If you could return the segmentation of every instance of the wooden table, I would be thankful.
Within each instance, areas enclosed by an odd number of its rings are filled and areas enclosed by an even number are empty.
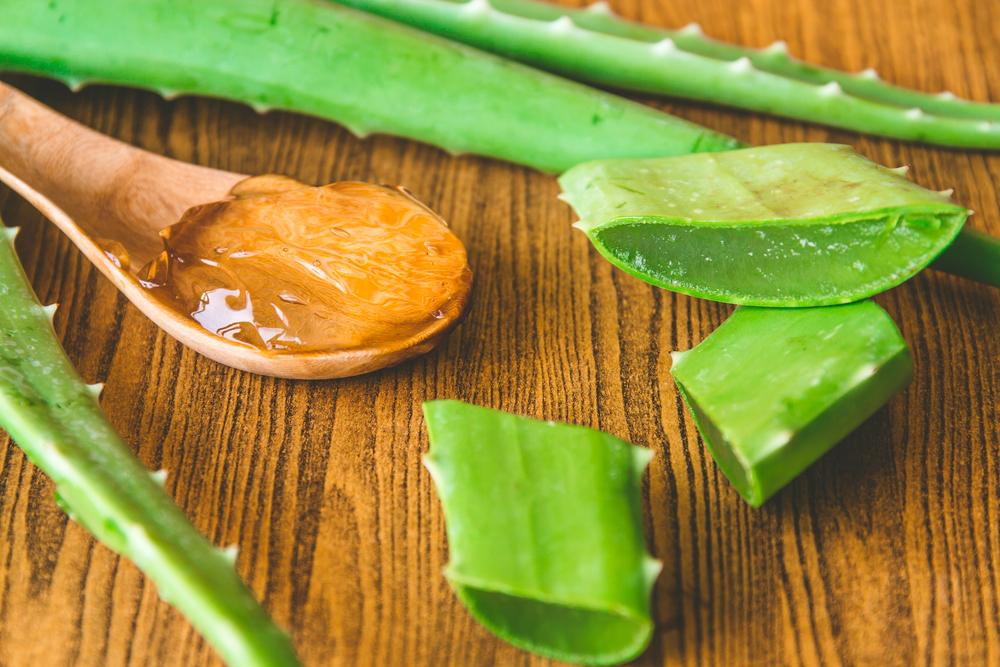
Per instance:
[[[315,183],[348,178],[404,184],[444,215],[467,244],[476,279],[470,316],[438,351],[394,369],[349,380],[307,383],[254,377],[201,358],[166,336],[118,294],[53,227],[10,191],[0,189],[0,209],[7,224],[24,227],[17,246],[42,302],[61,302],[54,326],[85,379],[107,381],[101,405],[148,467],[168,469],[167,489],[210,540],[240,546],[237,569],[294,640],[307,665],[456,666],[549,664],[494,639],[465,613],[440,574],[448,556],[441,510],[420,457],[428,445],[419,405],[426,399],[455,397],[516,412],[598,427],[656,451],[645,489],[648,540],[665,567],[655,591],[656,636],[639,664],[1000,665],[1000,291],[929,271],[877,299],[894,316],[915,353],[915,377],[907,390],[759,511],[743,503],[707,455],[669,377],[670,351],[696,345],[730,313],[730,307],[657,290],[610,267],[574,229],[553,177],[474,156],[453,158],[431,147],[383,136],[361,141],[332,123],[281,113],[260,116],[238,104],[187,98],[168,103],[151,94],[97,86],[74,96],[58,83],[8,77],[50,105],[110,135],[184,160],[248,173],[281,172]],[[0,665],[215,665],[218,658],[133,566],[97,543],[55,507],[51,484],[5,437],[0,441]],[[992,0],[673,0],[613,1],[622,14],[673,27],[697,19],[712,36],[756,46],[785,38],[794,54],[853,71],[874,65],[885,78],[908,86],[1000,101],[1000,4]],[[954,186],[958,199],[977,211],[970,225],[1000,234],[1000,155],[925,148],[690,104],[656,104],[756,144],[807,140],[847,142],[885,165],[911,164],[916,181],[936,189]]]

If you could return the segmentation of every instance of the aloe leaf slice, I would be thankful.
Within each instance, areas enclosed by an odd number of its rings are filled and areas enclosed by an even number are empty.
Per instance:
[[[693,350],[674,353],[671,373],[714,460],[748,504],[756,507],[793,479],[872,414],[908,383],[913,369],[908,347],[890,317],[871,300],[851,304],[819,308],[779,309],[742,307]]]
[[[872,163],[845,146],[829,144],[787,144],[711,154],[652,159],[595,161],[573,168],[560,178],[564,197],[582,218],[578,224],[601,254],[621,269],[652,284],[694,296],[744,305],[803,307],[845,303],[869,297],[905,281],[927,265],[951,243],[970,212],[950,201],[948,194],[929,191],[907,180],[901,173]]]
[[[33,462],[54,480],[58,505],[108,547],[130,559],[155,582],[161,598],[177,607],[232,666],[251,667],[290,667],[298,663],[288,637],[271,621],[233,569],[234,551],[216,548],[198,532],[162,488],[164,474],[147,471],[105,418],[96,400],[102,386],[85,384],[77,375],[54,334],[49,321],[56,308],[39,305],[11,245],[14,232],[0,225],[0,423]]]
[[[652,633],[649,603],[652,584],[661,567],[645,550],[640,501],[640,479],[652,453],[593,429],[534,420],[447,399],[423,404],[432,447],[424,462],[434,478],[444,509],[451,556],[445,575],[472,615],[493,633],[523,649],[565,661],[595,665],[614,664],[634,658],[644,650]]]

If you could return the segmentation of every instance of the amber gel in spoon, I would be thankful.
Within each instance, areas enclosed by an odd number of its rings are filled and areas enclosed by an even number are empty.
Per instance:
[[[248,178],[233,186],[230,199],[194,207],[185,212],[180,221],[160,231],[165,249],[139,273],[140,281],[159,301],[223,338],[270,353],[299,353],[363,349],[396,349],[439,336],[457,322],[467,302],[472,277],[464,246],[442,219],[403,190],[359,182],[339,182],[315,188],[286,177],[269,175]]]

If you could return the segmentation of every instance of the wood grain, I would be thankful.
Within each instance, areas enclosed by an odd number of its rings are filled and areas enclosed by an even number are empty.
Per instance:
[[[467,616],[440,574],[447,555],[442,513],[419,457],[428,445],[418,406],[427,398],[454,397],[535,416],[596,426],[656,451],[646,486],[647,529],[652,549],[665,565],[654,595],[658,633],[639,665],[998,665],[1000,653],[1000,292],[931,271],[880,297],[913,347],[917,371],[908,389],[759,511],[746,507],[707,456],[669,378],[669,351],[695,345],[726,317],[730,307],[660,291],[611,268],[569,224],[573,214],[557,200],[555,179],[521,168],[385,137],[359,141],[331,123],[281,113],[259,116],[239,105],[186,97],[170,103],[146,93],[96,86],[75,96],[56,83],[9,77],[45,102],[100,131],[172,157],[242,173],[283,172],[309,182],[355,179],[404,184],[447,217],[468,247],[476,278],[470,316],[438,351],[393,369],[354,379],[308,383],[256,377],[219,366],[170,340],[123,299],[50,224],[10,192],[0,189],[0,210],[7,224],[24,227],[17,246],[41,300],[61,302],[56,329],[87,381],[106,380],[102,406],[148,467],[169,469],[168,490],[214,542],[241,546],[237,568],[294,640],[308,665],[548,665],[493,638]],[[51,485],[8,440],[0,438],[0,665],[217,665],[217,658],[133,567],[96,543],[54,507]],[[697,19],[710,35],[755,46],[785,38],[794,54],[854,71],[871,65],[899,84],[1000,102],[1000,5],[990,0],[741,0],[623,0],[612,3],[625,15],[672,27]],[[956,187],[958,199],[977,211],[970,225],[1000,235],[1000,156],[919,147],[694,105],[655,104],[755,143],[822,139],[850,143],[881,163],[912,164],[915,180],[934,188]]]

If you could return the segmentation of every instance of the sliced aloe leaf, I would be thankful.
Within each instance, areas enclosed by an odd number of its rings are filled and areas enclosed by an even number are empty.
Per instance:
[[[876,165],[844,146],[828,144],[788,144],[720,153],[656,159],[595,161],[575,167],[560,178],[564,197],[582,218],[578,224],[601,254],[618,267],[654,285],[703,298],[746,305],[801,307],[845,303],[867,298],[903,282],[930,263],[957,235],[970,212],[950,201],[948,194],[929,191],[907,180],[900,172]]]
[[[490,631],[520,648],[560,660],[595,665],[614,664],[632,659],[643,651],[651,637],[650,592],[661,565],[647,554],[643,535],[639,483],[651,453],[593,429],[525,418],[456,401],[435,401],[423,404],[432,446],[424,461],[434,479],[444,508],[450,551],[445,575],[472,615]]]
[[[707,446],[719,467],[747,502],[755,508],[784,486],[877,410],[911,379],[912,364],[908,348],[890,317],[871,300],[845,305],[817,308],[783,309],[741,307],[715,331],[691,351],[675,352],[671,372]]]

